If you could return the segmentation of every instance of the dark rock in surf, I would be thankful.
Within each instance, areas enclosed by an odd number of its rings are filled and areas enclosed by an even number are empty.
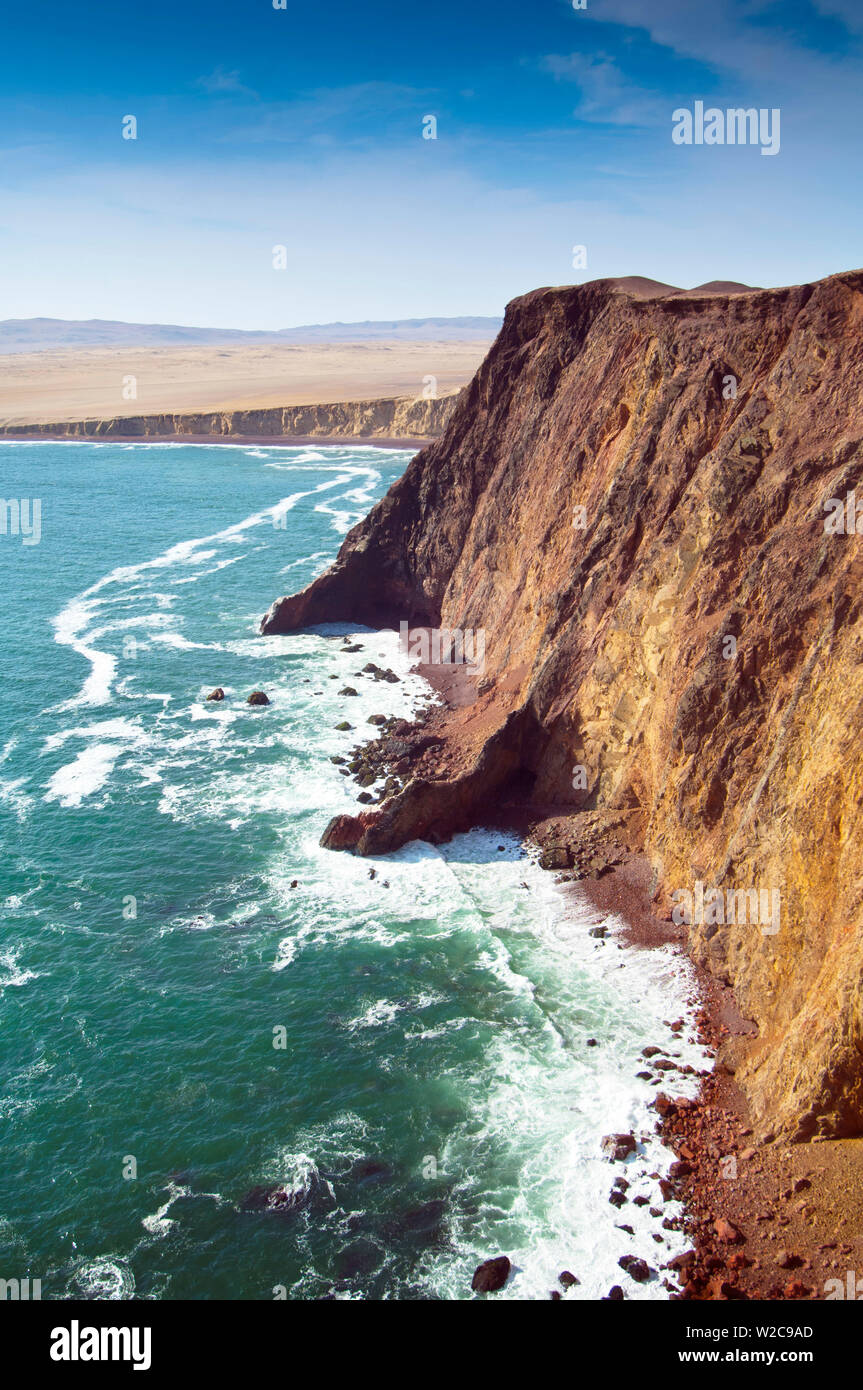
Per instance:
[[[604,1136],[601,1141],[602,1153],[612,1161],[624,1161],[630,1153],[635,1152],[636,1144],[634,1136],[630,1133],[618,1133]]]
[[[473,1291],[483,1293],[497,1291],[505,1285],[511,1269],[511,1263],[508,1257],[500,1256],[485,1261],[478,1266],[473,1275],[471,1287]]]
[[[633,1255],[623,1255],[618,1261],[619,1266],[625,1270],[636,1282],[642,1283],[647,1282],[650,1277],[651,1271],[645,1260]]]

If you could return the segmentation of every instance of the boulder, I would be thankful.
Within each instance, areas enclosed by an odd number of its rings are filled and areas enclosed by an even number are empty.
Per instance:
[[[542,851],[540,858],[540,866],[544,869],[563,869],[571,867],[571,855],[569,850],[562,846],[552,846]]]
[[[255,690],[247,697],[247,704],[254,706],[265,706],[271,704],[268,697],[262,690]]]
[[[473,1291],[483,1293],[497,1291],[505,1285],[511,1269],[511,1262],[507,1256],[498,1256],[485,1261],[478,1266],[473,1275],[471,1287]]]
[[[799,1268],[803,1263],[802,1258],[798,1255],[781,1249],[777,1254],[775,1262],[780,1268],[787,1269],[792,1269]]]
[[[601,1148],[604,1155],[613,1161],[622,1161],[637,1148],[634,1136],[630,1133],[619,1133],[604,1136],[601,1141]]]
[[[646,1282],[650,1277],[651,1271],[646,1261],[634,1255],[625,1255],[619,1258],[618,1263],[635,1281],[641,1283]]]
[[[206,698],[207,701],[222,702],[225,698],[225,691],[220,687],[216,687]]]
[[[714,1230],[719,1240],[728,1243],[736,1244],[742,1242],[744,1238],[740,1231],[730,1222],[726,1218],[719,1217],[714,1222]]]

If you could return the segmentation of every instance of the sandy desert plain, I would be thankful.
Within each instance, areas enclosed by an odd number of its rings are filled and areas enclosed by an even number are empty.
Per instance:
[[[390,341],[265,345],[50,349],[0,356],[0,424],[8,425],[218,409],[245,409],[396,397],[421,397],[429,377],[436,379],[430,389],[435,395],[446,395],[469,381],[487,352],[489,341],[408,342]]]

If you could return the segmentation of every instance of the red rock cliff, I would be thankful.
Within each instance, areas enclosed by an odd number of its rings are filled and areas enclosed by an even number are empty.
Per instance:
[[[444,436],[414,458],[403,477],[348,536],[333,567],[300,595],[276,601],[261,627],[276,633],[336,618],[395,627],[401,620],[486,632],[486,665],[474,705],[451,715],[462,756],[358,819],[353,840],[361,852],[377,852],[466,822],[515,776],[532,778],[537,801],[597,807],[639,806],[660,891],[762,889],[782,895],[779,931],[751,923],[692,925],[692,952],[734,985],[742,1007],[759,1024],[759,1038],[731,1060],[763,1128],[796,1136],[859,1133],[863,1127],[863,902],[863,543],[857,533],[825,530],[825,501],[863,495],[863,272],[848,272],[811,285],[739,294],[668,294],[646,283],[601,281],[574,288],[538,290],[510,304],[500,336],[458,404]],[[586,768],[587,789],[573,791],[574,766]]]

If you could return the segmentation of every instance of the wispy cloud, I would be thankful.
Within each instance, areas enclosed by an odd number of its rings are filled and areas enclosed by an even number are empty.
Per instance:
[[[211,95],[224,94],[237,94],[258,99],[258,93],[240,80],[240,74],[238,70],[228,71],[218,65],[211,74],[198,78],[195,84]]]
[[[418,138],[422,116],[436,108],[427,104],[431,94],[400,84],[378,80],[335,88],[322,88],[306,92],[289,102],[273,102],[262,105],[254,123],[232,131],[226,138],[232,141],[256,143],[299,143],[307,141],[335,142],[344,147],[372,132],[378,137],[385,131],[399,129]]]
[[[580,120],[626,126],[652,125],[667,118],[667,103],[654,94],[636,86],[628,80],[619,66],[606,54],[590,56],[578,52],[567,55],[548,55],[541,65],[559,80],[573,81],[580,88],[581,100],[573,114]]]
[[[814,6],[819,13],[827,17],[838,19],[850,32],[863,33],[863,11],[858,0],[813,0]]]
[[[816,50],[794,27],[785,7],[776,0],[712,0],[708,10],[690,0],[662,0],[662,4],[645,4],[643,0],[603,0],[601,22],[646,32],[653,43],[681,57],[695,60],[714,72],[731,74],[758,82],[805,80],[808,85],[828,78],[847,63],[848,55],[840,51],[831,55]],[[861,28],[860,0],[812,0],[821,14],[842,21],[849,28]]]

